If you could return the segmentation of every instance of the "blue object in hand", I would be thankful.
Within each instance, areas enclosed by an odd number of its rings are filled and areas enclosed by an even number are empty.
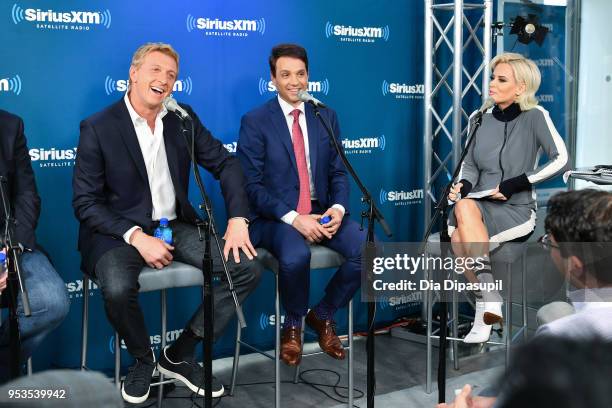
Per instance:
[[[162,240],[166,242],[167,244],[172,245],[173,242],[172,231],[167,218],[161,218],[160,221],[159,227],[155,229],[154,233],[154,237]]]
[[[331,217],[330,216],[326,216],[322,218],[321,218],[319,222],[320,222],[321,225],[329,223],[331,221]]]

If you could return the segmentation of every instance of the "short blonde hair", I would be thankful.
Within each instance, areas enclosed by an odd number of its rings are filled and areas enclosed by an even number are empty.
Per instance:
[[[536,64],[531,60],[518,53],[503,53],[493,58],[490,64],[492,73],[496,66],[501,63],[506,63],[512,68],[516,82],[525,84],[525,91],[517,97],[517,102],[520,106],[521,110],[525,111],[533,108],[538,105],[538,101],[535,95],[538,90],[541,83],[541,74]]]
[[[131,66],[138,68],[142,64],[144,59],[149,53],[154,52],[160,52],[174,59],[176,63],[178,72],[179,60],[179,56],[178,54],[171,45],[164,43],[159,42],[155,43],[147,43],[139,47],[135,52],[132,57]]]

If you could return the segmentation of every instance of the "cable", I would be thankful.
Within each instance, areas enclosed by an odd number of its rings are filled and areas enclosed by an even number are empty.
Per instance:
[[[342,377],[339,373],[333,370],[325,369],[311,369],[300,372],[299,377],[300,381],[296,384],[304,384],[310,386],[336,402],[345,403],[348,396],[341,394],[338,390],[344,389],[348,391],[348,387],[339,385]],[[336,376],[336,380],[334,384],[326,384],[311,382],[305,379],[304,375],[311,372],[326,372],[334,374]],[[267,385],[276,383],[273,381],[267,381],[265,382],[258,382],[235,384],[239,386]],[[365,394],[363,391],[357,388],[353,388],[355,394],[354,399],[362,398]],[[332,388],[334,392],[339,398],[337,398],[323,389],[318,387],[325,387]],[[294,382],[290,380],[285,380],[280,383],[294,384]],[[357,404],[352,407],[358,408]]]
[[[345,386],[339,386],[341,379],[341,375],[337,372],[332,370],[326,369],[311,369],[300,372],[299,378],[303,383],[308,385],[325,395],[329,398],[337,402],[346,403],[347,401],[336,398],[324,390],[317,387],[332,387],[334,392],[338,397],[346,399],[348,398],[348,395],[343,395],[338,392],[339,389],[349,389]],[[328,384],[315,383],[307,381],[304,377],[305,374],[311,372],[319,372],[317,371],[332,373],[336,375],[337,379],[333,386]],[[364,392],[356,388],[352,388],[358,394],[354,396],[355,400],[364,396]],[[357,407],[355,404],[353,407]]]

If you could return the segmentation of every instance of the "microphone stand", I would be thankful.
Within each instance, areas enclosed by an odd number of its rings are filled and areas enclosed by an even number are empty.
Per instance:
[[[441,218],[440,233],[441,256],[443,260],[448,253],[449,249],[450,238],[447,227],[448,215],[448,195],[455,180],[458,176],[462,165],[469,150],[475,139],[476,134],[482,122],[483,111],[479,111],[474,118],[473,125],[466,145],[455,168],[451,178],[437,202],[433,218],[429,222],[426,232],[422,240],[419,253],[423,253],[434,225],[439,218]],[[441,290],[440,309],[440,326],[438,364],[438,403],[445,403],[446,371],[447,330],[448,322],[448,305],[446,299],[445,292]]]
[[[6,194],[7,190],[5,185],[9,180],[4,176],[0,176],[0,193],[5,221],[5,228],[2,245],[7,250],[7,264],[8,276],[7,281],[8,297],[9,319],[9,348],[10,352],[9,363],[9,374],[10,378],[15,378],[19,376],[21,363],[20,359],[21,351],[21,344],[19,330],[19,324],[17,310],[17,294],[21,296],[25,317],[31,316],[31,312],[29,298],[24,279],[22,277],[19,263],[22,246],[13,239],[14,233],[14,226],[16,221],[12,216],[11,206]]]
[[[363,221],[367,219],[367,232],[366,251],[375,251],[374,228],[374,223],[378,220],[386,236],[391,237],[392,233],[381,212],[375,205],[371,195],[358,176],[349,161],[335,136],[334,132],[320,112],[316,103],[311,100],[309,100],[314,109],[315,114],[320,120],[330,137],[330,141],[353,179],[362,193],[362,201],[368,208],[361,213],[361,224],[363,227]],[[368,301],[368,327],[366,347],[367,357],[367,408],[373,408],[376,382],[375,378],[374,361],[375,352],[374,347],[374,319],[376,311],[376,302]],[[372,279],[372,273],[368,270],[368,279]]]
[[[204,378],[204,403],[206,408],[212,408],[212,363],[214,304],[214,294],[212,288],[213,261],[211,254],[211,237],[214,239],[226,277],[235,305],[238,321],[241,328],[245,328],[246,324],[244,316],[220,245],[219,235],[215,224],[213,211],[210,201],[203,184],[196,159],[195,150],[195,138],[193,120],[184,118],[175,112],[181,120],[182,133],[189,149],[194,177],[200,193],[202,201],[200,208],[206,214],[206,220],[198,225],[199,239],[204,241],[204,256],[202,264],[202,270],[204,278],[203,300],[204,314],[204,336],[203,340]],[[204,238],[201,234],[201,228],[204,228]],[[189,131],[191,138],[186,135]]]

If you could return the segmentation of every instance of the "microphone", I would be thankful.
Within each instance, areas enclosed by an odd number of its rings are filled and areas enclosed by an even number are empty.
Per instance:
[[[306,103],[311,103],[313,106],[322,108],[326,108],[327,106],[307,92],[303,90],[299,90],[297,95],[300,100]]]
[[[485,101],[479,109],[478,111],[478,115],[483,115],[488,109],[492,107],[495,103],[493,99],[489,97]]]
[[[163,101],[163,106],[169,111],[173,112],[183,120],[192,120],[190,116],[186,110],[179,105],[175,99],[171,96],[167,96]]]
[[[482,120],[482,117],[487,110],[492,107],[495,103],[493,99],[489,97],[485,101],[482,105],[478,110],[476,114],[472,116],[471,122],[480,124]]]

